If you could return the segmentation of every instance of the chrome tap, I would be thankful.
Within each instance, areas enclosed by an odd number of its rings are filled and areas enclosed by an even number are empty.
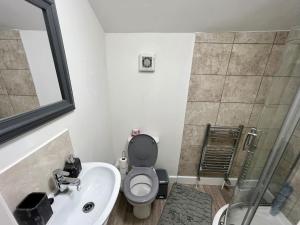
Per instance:
[[[67,177],[71,174],[70,173],[61,169],[57,169],[53,171],[53,173],[55,184],[59,192],[63,192],[69,189],[69,186],[76,186],[78,192],[80,190],[80,186],[81,182],[80,179],[76,178]]]

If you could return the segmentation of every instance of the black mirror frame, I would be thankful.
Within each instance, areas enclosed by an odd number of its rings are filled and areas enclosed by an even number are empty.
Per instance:
[[[62,100],[39,108],[34,110],[0,120],[0,143],[5,142],[15,137],[41,125],[62,115],[75,109],[75,107],[69,75],[67,63],[64,48],[54,0],[24,0],[36,6],[42,10],[47,31],[56,71],[61,93],[62,97]]]

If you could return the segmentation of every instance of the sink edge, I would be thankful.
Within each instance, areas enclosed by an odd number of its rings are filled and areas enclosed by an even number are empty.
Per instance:
[[[97,167],[104,167],[109,169],[113,171],[115,184],[111,195],[111,199],[109,200],[108,205],[105,209],[101,215],[101,216],[99,219],[94,225],[101,225],[105,223],[105,222],[108,218],[113,208],[118,196],[120,188],[121,182],[121,176],[119,170],[113,165],[108,163],[100,162],[85,162],[83,163],[82,164],[82,172],[79,177],[79,178],[85,175],[85,174],[89,169]]]

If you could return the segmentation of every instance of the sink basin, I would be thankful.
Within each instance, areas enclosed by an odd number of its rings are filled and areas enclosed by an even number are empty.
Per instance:
[[[58,194],[54,199],[54,203],[52,204],[53,214],[47,225],[101,225],[105,224],[114,205],[118,195],[120,187],[120,182],[121,180],[119,171],[111,164],[105,163],[92,162],[90,163],[82,163],[82,170],[79,176],[81,180],[81,187],[79,192],[73,187],[67,192]]]

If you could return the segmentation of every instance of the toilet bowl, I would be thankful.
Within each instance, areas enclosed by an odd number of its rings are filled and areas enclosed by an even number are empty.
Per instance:
[[[151,213],[151,204],[155,199],[158,192],[159,184],[158,178],[154,168],[153,167],[156,161],[158,151],[157,144],[151,136],[143,134],[141,134],[132,138],[128,146],[128,154],[129,164],[132,168],[126,176],[124,180],[124,186],[123,191],[125,196],[130,204],[133,205],[133,212],[136,217],[142,219],[149,217]]]

